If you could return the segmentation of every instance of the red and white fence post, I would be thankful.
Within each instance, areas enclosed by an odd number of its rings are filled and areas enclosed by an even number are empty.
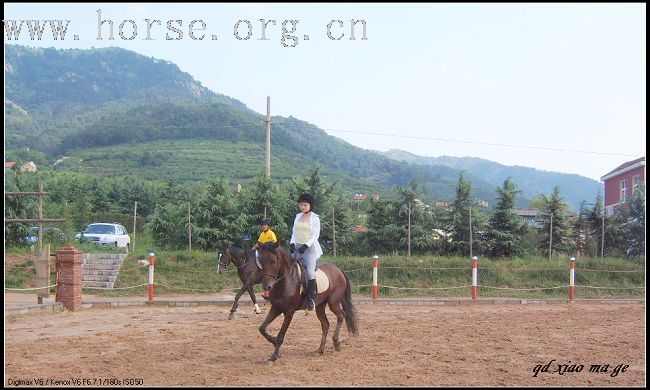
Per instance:
[[[150,255],[149,261],[148,276],[149,288],[149,302],[153,301],[154,289],[154,276],[155,256],[153,252],[148,254]]]
[[[570,300],[574,300],[575,296],[575,261],[576,261],[575,257],[571,257],[570,260],[570,273],[569,294],[569,298]]]
[[[378,285],[377,281],[378,269],[378,257],[376,254],[373,258],[373,285],[372,298],[374,299],[378,299]]]
[[[478,259],[475,255],[472,259],[473,259],[472,278],[472,298],[473,300],[477,300],[478,296]]]

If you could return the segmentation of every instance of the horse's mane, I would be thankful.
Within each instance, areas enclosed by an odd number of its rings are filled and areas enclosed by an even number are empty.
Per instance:
[[[235,257],[242,259],[249,259],[254,258],[254,252],[251,251],[241,247],[240,246],[235,244],[232,244],[227,247]]]
[[[270,246],[263,246],[260,253],[261,254],[265,252],[270,252],[276,255],[276,257],[281,256],[285,256],[289,263],[289,264],[293,264],[296,260],[292,257],[289,254],[284,247],[280,246],[274,248]]]

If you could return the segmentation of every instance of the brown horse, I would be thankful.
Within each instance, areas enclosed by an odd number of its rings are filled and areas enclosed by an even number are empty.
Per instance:
[[[282,247],[272,250],[263,250],[260,255],[261,259],[263,276],[262,281],[263,288],[270,291],[270,300],[272,305],[264,322],[260,325],[259,330],[264,337],[275,346],[275,351],[266,362],[272,363],[280,356],[279,351],[284,339],[285,334],[296,311],[306,307],[304,303],[305,297],[300,294],[300,283],[296,263]],[[329,286],[327,290],[317,295],[316,304],[316,314],[321,323],[322,331],[322,337],[318,352],[323,355],[328,331],[330,325],[325,312],[326,304],[337,317],[337,323],[333,338],[335,350],[340,351],[339,333],[342,324],[345,319],[348,332],[353,335],[358,335],[356,312],[351,299],[351,289],[348,277],[345,273],[333,264],[324,263],[318,268],[326,274],[329,281]],[[284,320],[277,337],[271,336],[267,331],[267,327],[279,314],[284,314]]]
[[[262,281],[262,271],[257,265],[255,259],[255,253],[230,245],[223,251],[219,251],[219,260],[217,270],[219,274],[224,273],[228,264],[233,263],[237,268],[238,275],[243,284],[235,297],[234,303],[230,311],[229,319],[233,320],[236,316],[236,312],[238,305],[238,301],[244,292],[248,292],[254,304],[256,314],[260,314],[261,311],[257,302],[253,287]]]

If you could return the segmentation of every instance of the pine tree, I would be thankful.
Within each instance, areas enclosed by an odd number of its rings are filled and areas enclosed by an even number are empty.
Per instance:
[[[553,192],[549,197],[542,195],[543,202],[542,229],[544,240],[540,242],[540,250],[547,255],[549,254],[549,244],[552,236],[551,251],[559,252],[567,254],[574,250],[575,246],[571,239],[571,228],[568,215],[568,206],[563,200],[560,194],[560,187],[556,186]]]
[[[487,237],[490,257],[511,257],[519,255],[522,251],[520,234],[522,234],[521,223],[514,210],[516,195],[520,193],[509,177],[503,184],[503,188],[497,188],[498,196],[498,201],[493,214],[489,220],[489,226],[487,230]]]
[[[602,233],[604,220],[604,214],[602,194],[599,191],[595,202],[593,208],[588,215],[588,224],[589,228],[588,231],[589,237],[587,241],[587,247],[594,247],[591,253],[593,253],[594,257],[598,257],[601,252],[603,237]]]
[[[628,257],[645,259],[646,232],[645,213],[645,183],[641,182],[635,190],[630,203],[630,210],[628,222],[629,235],[627,239],[628,248],[627,249],[627,253]]]
[[[447,229],[451,234],[453,252],[462,256],[470,254],[470,211],[471,209],[472,229],[472,254],[478,254],[480,251],[480,241],[476,240],[478,236],[476,232],[482,230],[484,217],[474,206],[474,201],[472,195],[471,183],[464,179],[463,173],[461,173],[456,188],[456,197],[447,220]]]

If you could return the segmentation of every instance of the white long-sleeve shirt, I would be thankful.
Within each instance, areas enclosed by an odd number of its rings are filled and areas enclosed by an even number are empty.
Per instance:
[[[314,248],[316,252],[316,255],[320,257],[323,253],[322,249],[318,241],[320,233],[320,220],[319,215],[315,214],[314,212],[310,212],[309,222],[311,229],[311,239],[305,244],[310,248]],[[296,249],[299,247],[297,239],[296,228],[303,213],[301,212],[295,216],[290,243],[296,244]]]

